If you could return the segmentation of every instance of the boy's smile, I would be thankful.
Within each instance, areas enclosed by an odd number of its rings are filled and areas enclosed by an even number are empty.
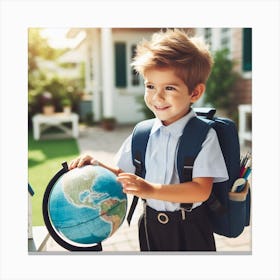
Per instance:
[[[199,97],[195,93],[190,95],[187,85],[175,74],[175,70],[169,66],[165,68],[154,68],[148,69],[145,73],[144,77],[145,83],[145,102],[148,107],[155,115],[158,118],[162,121],[164,125],[168,125],[178,120],[188,113],[191,103],[195,102]]]

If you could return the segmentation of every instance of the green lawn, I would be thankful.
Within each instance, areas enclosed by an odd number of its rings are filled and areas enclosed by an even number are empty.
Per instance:
[[[41,140],[35,141],[31,133],[29,133],[28,144],[28,178],[29,182],[33,189],[35,193],[33,197],[31,198],[32,202],[32,222],[34,226],[44,225],[44,222],[42,212],[42,206],[43,196],[46,188],[49,182],[54,175],[62,168],[61,164],[65,161],[68,162],[79,155],[79,151],[76,139]]]

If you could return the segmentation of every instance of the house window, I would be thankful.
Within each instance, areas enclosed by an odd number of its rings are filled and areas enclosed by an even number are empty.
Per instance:
[[[243,60],[242,67],[243,71],[252,71],[252,28],[244,28],[243,31]]]
[[[115,86],[118,88],[124,88],[131,87],[136,88],[141,87],[142,83],[141,77],[139,75],[130,65],[134,56],[135,56],[136,50],[136,44],[128,44],[124,42],[117,42],[114,44],[115,56]]]
[[[226,48],[230,49],[230,29],[228,28],[222,28],[221,31],[221,46],[222,48]]]
[[[127,67],[126,48],[126,44],[122,42],[117,42],[114,47],[115,53],[115,84],[117,88],[120,88],[127,87],[127,70],[126,72]]]
[[[139,86],[140,84],[140,79],[138,74],[132,67],[131,69],[131,85],[134,86]],[[131,62],[133,58],[136,54],[136,45],[132,45],[131,48]]]

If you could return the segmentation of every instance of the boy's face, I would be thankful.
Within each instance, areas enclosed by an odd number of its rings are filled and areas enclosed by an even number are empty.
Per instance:
[[[168,125],[178,120],[188,113],[191,103],[195,102],[198,98],[193,96],[193,94],[190,95],[188,88],[184,82],[175,73],[174,69],[170,68],[151,68],[146,71],[144,76],[145,86],[145,100],[146,104],[150,110],[154,113],[156,117],[162,121],[164,125]]]

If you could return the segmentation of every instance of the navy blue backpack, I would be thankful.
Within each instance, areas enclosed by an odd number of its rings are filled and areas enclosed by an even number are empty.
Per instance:
[[[211,108],[199,108],[195,110],[198,116],[191,119],[185,127],[180,140],[177,156],[177,166],[180,182],[192,181],[192,169],[194,161],[200,150],[203,142],[211,126],[216,131],[221,149],[224,157],[229,177],[227,181],[219,183],[214,183],[211,195],[205,203],[207,203],[209,216],[214,232],[220,235],[228,237],[238,237],[243,231],[245,226],[249,225],[250,219],[250,191],[248,182],[242,191],[238,193],[231,191],[234,181],[239,178],[240,168],[240,150],[238,134],[236,127],[233,121],[225,118],[214,117],[216,110]],[[145,170],[145,154],[150,132],[154,122],[154,118],[150,120],[146,120],[137,124],[133,132],[132,143],[132,159],[136,169],[135,174],[145,179],[146,168]],[[134,196],[127,218],[129,225],[139,197]],[[182,203],[181,207],[187,209],[193,206],[189,203]]]

